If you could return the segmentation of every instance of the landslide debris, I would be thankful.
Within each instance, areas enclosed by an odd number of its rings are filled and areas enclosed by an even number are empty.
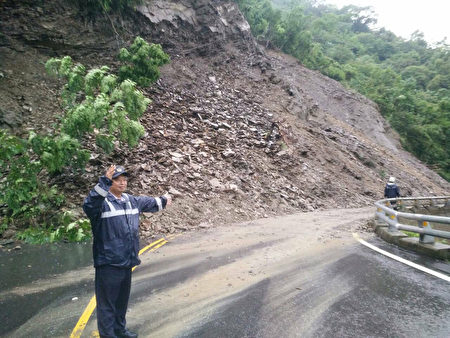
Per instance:
[[[162,68],[160,81],[144,91],[153,101],[141,122],[146,129],[146,134],[135,149],[120,148],[109,156],[105,155],[87,138],[84,145],[93,152],[85,174],[77,175],[68,172],[52,180],[69,196],[70,206],[82,214],[80,207],[84,197],[110,163],[122,164],[131,170],[130,190],[136,194],[160,195],[167,191],[175,196],[173,207],[163,213],[145,216],[141,234],[146,239],[157,234],[209,227],[215,224],[246,220],[273,215],[333,208],[345,208],[370,205],[382,196],[385,181],[390,174],[396,176],[403,195],[441,195],[449,192],[449,184],[401,148],[397,137],[379,113],[375,104],[364,97],[346,89],[337,82],[304,67],[295,59],[274,51],[264,50],[251,36],[249,27],[233,1],[148,1],[136,11],[131,11],[122,16],[99,16],[94,20],[82,17],[68,1],[24,1],[0,2],[0,90],[3,99],[0,105],[0,124],[20,134],[32,128],[46,131],[60,112],[59,99],[60,82],[46,76],[43,64],[49,57],[71,55],[74,60],[93,66],[106,64],[117,66],[115,59],[119,47],[123,47],[138,35],[150,42],[160,43],[171,58],[171,63]]]

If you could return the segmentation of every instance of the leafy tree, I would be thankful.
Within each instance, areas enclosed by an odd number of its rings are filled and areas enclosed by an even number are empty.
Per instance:
[[[136,84],[129,79],[119,82],[116,76],[109,73],[109,67],[93,68],[85,74],[78,71],[85,68],[81,65],[73,65],[69,56],[62,59],[50,59],[46,65],[50,73],[55,73],[67,79],[67,83],[64,88],[63,94],[67,109],[63,117],[61,129],[63,133],[80,140],[87,134],[93,134],[98,145],[107,152],[111,152],[114,148],[114,141],[119,140],[133,147],[137,144],[140,137],[144,134],[144,130],[138,121],[150,102],[150,99],[144,97],[143,93],[136,88]],[[77,77],[76,85],[72,86],[70,81]],[[150,83],[152,79],[146,79],[146,83]]]
[[[87,134],[95,138],[97,144],[107,152],[112,151],[118,142],[134,147],[144,133],[144,127],[138,122],[150,102],[138,88],[135,83],[123,74],[119,77],[111,72],[109,67],[105,66],[87,71],[84,65],[73,63],[71,57],[67,56],[62,58],[53,58],[47,61],[46,68],[49,73],[64,78],[66,82],[62,90],[63,105],[64,113],[54,131],[47,134],[41,134],[31,131],[27,139],[21,139],[0,129],[0,204],[7,207],[6,217],[1,220],[0,231],[4,231],[10,224],[29,225],[27,229],[20,233],[19,237],[32,242],[44,242],[64,239],[77,241],[85,239],[91,233],[86,230],[86,220],[68,221],[68,216],[59,212],[65,201],[65,196],[57,192],[57,186],[49,186],[47,174],[55,176],[67,169],[83,169],[90,156],[89,152],[81,146]],[[158,66],[168,62],[168,57],[159,46],[151,46],[139,38],[134,41],[140,48],[132,48],[131,63],[127,71],[130,77],[138,79],[141,84],[148,85],[157,80],[159,75]]]
[[[111,152],[117,140],[132,147],[137,145],[139,139],[144,133],[144,129],[138,121],[151,101],[137,88],[136,83],[141,86],[147,86],[155,82],[159,77],[159,67],[169,62],[169,57],[162,49],[160,45],[149,44],[140,37],[136,37],[129,49],[124,48],[120,51],[119,58],[123,63],[119,71],[119,77],[111,73],[109,67],[104,66],[86,71],[86,67],[80,64],[74,64],[70,56],[66,56],[62,58],[53,58],[47,61],[46,68],[49,74],[59,76],[67,80],[62,95],[64,102],[65,113],[62,119],[61,131],[70,137],[80,140],[87,134],[94,135],[97,144],[107,152]],[[67,141],[67,137],[62,137],[61,141]]]
[[[252,33],[259,40],[274,43],[275,40],[284,34],[283,28],[281,25],[281,12],[273,8],[270,0],[239,0],[238,3],[241,9],[245,15],[251,27]]]
[[[394,69],[402,70],[403,69],[410,66],[419,66],[421,63],[420,59],[420,55],[415,51],[409,51],[405,52],[401,51],[396,53],[386,60],[385,64],[389,65],[390,66]]]
[[[310,32],[307,28],[305,17],[303,13],[303,9],[298,6],[292,9],[284,18],[281,24],[284,29],[284,35],[280,46],[283,51],[295,56],[301,60],[307,56],[312,47],[312,37]]]
[[[352,27],[351,28],[353,32],[358,33],[366,33],[371,32],[370,26],[376,24],[377,20],[373,17],[374,13],[370,7],[360,7],[352,5],[349,5],[344,7],[341,11],[342,13],[348,14],[351,19],[352,23]]]
[[[39,158],[33,153],[29,142],[8,133],[0,128],[0,204],[5,204],[7,207],[7,213],[3,221],[4,226],[2,228],[6,229],[11,224],[27,222],[34,224],[42,222],[50,215],[52,210],[58,210],[64,201],[64,197],[57,192],[56,187],[50,187],[45,184],[41,178],[41,174],[44,168]]]
[[[137,36],[129,50],[123,48],[120,50],[119,59],[125,64],[120,68],[119,75],[120,80],[130,79],[137,83],[139,86],[146,87],[157,80],[159,77],[159,68],[170,61],[169,56],[164,52],[159,44],[149,44],[143,39]]]
[[[416,88],[424,90],[426,88],[427,84],[429,81],[432,74],[428,68],[424,66],[407,66],[401,73],[402,78],[406,80],[410,79],[416,83]]]
[[[38,135],[31,130],[27,145],[30,147],[34,154],[38,156],[41,165],[51,174],[56,174],[61,172],[64,167],[69,166],[73,168],[83,168],[89,159],[89,152],[81,148],[80,143],[66,134],[62,133],[58,135],[45,135],[47,136]]]

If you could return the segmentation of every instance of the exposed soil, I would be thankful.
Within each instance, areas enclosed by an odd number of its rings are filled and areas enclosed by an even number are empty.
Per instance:
[[[145,92],[153,101],[141,121],[146,129],[146,134],[135,149],[121,148],[109,156],[102,154],[88,138],[84,142],[93,155],[83,176],[68,172],[53,180],[70,198],[69,206],[82,216],[81,206],[83,198],[111,163],[122,164],[131,170],[130,191],[135,194],[159,195],[169,190],[175,197],[173,207],[162,213],[149,216],[143,221],[142,236],[147,239],[159,233],[174,232],[269,216],[321,209],[357,207],[371,205],[382,196],[385,181],[390,174],[396,176],[403,196],[443,195],[449,192],[450,184],[402,149],[396,136],[370,100],[345,88],[337,82],[304,67],[294,59],[275,51],[265,50],[252,39],[248,25],[232,1],[150,1],[135,12],[126,13],[122,18],[114,15],[86,18],[65,1],[0,1],[0,125],[24,136],[29,129],[47,131],[60,113],[59,96],[62,83],[45,75],[44,62],[52,56],[71,55],[74,60],[92,66],[104,65],[117,66],[118,47],[127,46],[137,34],[151,42],[160,43],[171,56],[171,62],[162,68],[160,80]]]

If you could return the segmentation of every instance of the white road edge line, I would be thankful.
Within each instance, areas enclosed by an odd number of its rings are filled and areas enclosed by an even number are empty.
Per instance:
[[[381,249],[363,240],[359,237],[357,233],[353,233],[353,237],[362,244],[372,249],[373,250],[378,252],[393,259],[424,272],[425,272],[434,276],[450,282],[450,277],[446,275],[427,268],[407,260],[395,255]]]

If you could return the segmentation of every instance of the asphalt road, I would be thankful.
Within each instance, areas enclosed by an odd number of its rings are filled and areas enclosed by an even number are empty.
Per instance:
[[[448,263],[416,255],[385,243],[366,229],[365,222],[374,215],[374,208],[364,208],[305,213],[225,226],[176,236],[157,250],[142,255],[142,264],[134,271],[131,299],[127,317],[129,329],[139,332],[140,337],[450,337],[450,283],[386,257],[360,244],[351,234],[356,233],[378,247],[444,274],[450,275],[450,267]],[[0,292],[1,322],[0,335],[11,337],[69,337],[78,320],[93,294],[93,268],[89,266],[53,275],[51,279],[43,278],[15,287],[8,287]],[[96,329],[95,310],[83,332],[81,337],[94,337]]]

